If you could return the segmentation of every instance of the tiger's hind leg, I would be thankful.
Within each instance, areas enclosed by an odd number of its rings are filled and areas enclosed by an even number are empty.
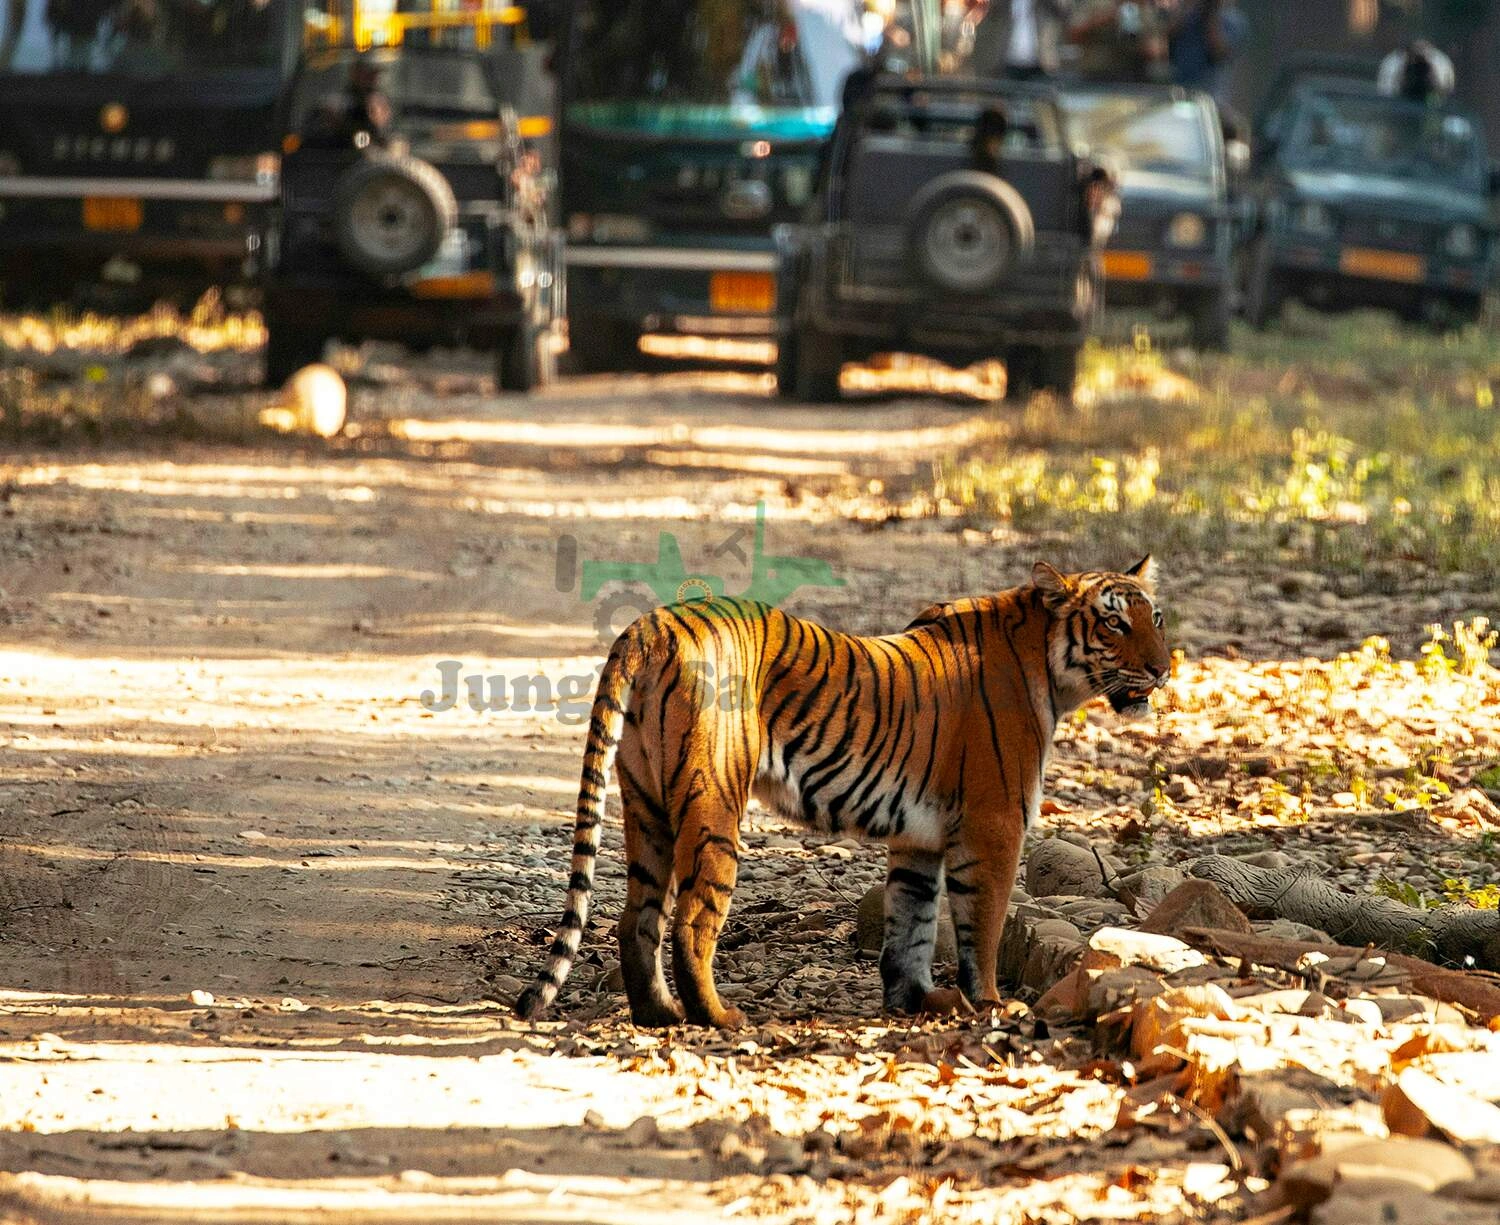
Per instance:
[[[727,1029],[746,1026],[746,1015],[737,1007],[726,1007],[719,998],[714,980],[712,962],[737,878],[739,852],[738,827],[746,799],[740,797],[738,810],[729,815],[719,805],[719,799],[705,796],[691,800],[681,822],[676,844],[676,873],[679,889],[673,928],[674,979],[690,1023]]]
[[[958,836],[947,850],[947,888],[955,929],[960,990],[971,1003],[980,1007],[998,1004],[997,957],[1009,902],[1017,873],[1024,830],[1023,818],[1019,812],[1004,812],[986,821],[970,820],[965,835]]]
[[[625,904],[617,929],[622,974],[634,1024],[655,1027],[681,1024],[685,1016],[681,1004],[671,996],[663,972],[661,950],[667,915],[672,907],[675,890],[672,859],[673,835],[669,821],[658,805],[653,805],[624,770],[618,771],[623,808],[628,872]]]
[[[885,1009],[906,1014],[921,1012],[933,990],[932,965],[935,948],[939,890],[943,875],[942,853],[891,849],[888,853],[888,870],[884,898],[884,933],[880,964]]]

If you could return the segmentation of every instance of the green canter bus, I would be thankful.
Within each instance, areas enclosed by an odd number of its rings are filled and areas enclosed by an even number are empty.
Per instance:
[[[861,60],[864,32],[858,0],[572,0],[567,4],[558,65],[561,97],[561,194],[568,239],[568,312],[573,365],[582,370],[620,369],[636,361],[643,332],[763,336],[772,332],[776,261],[771,228],[798,219],[812,195],[820,151],[837,118],[844,79]]]

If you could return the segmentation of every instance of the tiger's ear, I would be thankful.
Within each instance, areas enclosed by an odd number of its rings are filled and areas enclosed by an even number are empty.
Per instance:
[[[1141,585],[1149,590],[1153,588],[1157,577],[1157,566],[1152,555],[1148,554],[1124,573],[1130,577],[1136,578]]]
[[[1049,610],[1056,611],[1066,604],[1077,592],[1076,582],[1045,561],[1038,561],[1034,564],[1032,575],[1034,585],[1040,591],[1045,605]]]

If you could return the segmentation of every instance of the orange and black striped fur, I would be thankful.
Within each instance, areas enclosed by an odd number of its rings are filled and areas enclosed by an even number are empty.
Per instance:
[[[752,794],[784,816],[817,829],[885,841],[890,851],[881,967],[886,1008],[919,1011],[929,999],[939,888],[945,878],[957,936],[959,988],[975,1004],[997,1001],[996,955],[1024,834],[1038,812],[1044,770],[1057,720],[1096,694],[1119,711],[1139,715],[1170,669],[1147,558],[1125,573],[1065,574],[1038,562],[1029,586],[929,607],[901,634],[864,638],[836,632],[764,605],[725,599],[662,607],[636,621],[615,642],[601,676],[586,742],[567,905],[544,969],[516,1004],[521,1017],[535,1017],[553,1002],[577,954],[588,912],[608,770],[613,759],[623,804],[629,885],[617,933],[632,1018],[640,1025],[693,1023],[735,1028],[746,1021],[740,1010],[720,1002],[711,965],[737,877],[740,819]],[[677,1003],[663,976],[660,946],[670,917]]]

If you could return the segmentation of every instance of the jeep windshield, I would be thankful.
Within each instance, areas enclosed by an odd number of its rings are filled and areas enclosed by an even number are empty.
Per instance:
[[[320,109],[336,106],[350,87],[351,73],[357,63],[367,64],[373,69],[374,85],[390,101],[397,122],[480,119],[496,120],[501,106],[483,61],[477,54],[411,47],[398,51],[389,49],[369,52],[361,56],[352,51],[330,51],[308,56],[298,80],[291,110],[292,131],[303,131]]]
[[[581,0],[573,8],[566,86],[568,120],[592,127],[616,128],[653,136],[732,135],[745,130],[791,138],[825,136],[836,117],[844,79],[861,57],[860,4],[852,0],[591,0]]]
[[[167,5],[148,0],[7,0],[0,8],[0,75],[47,76],[118,76],[153,79],[197,69],[273,69],[283,64],[286,46],[283,28],[287,9],[284,0],[192,0]]]
[[[1174,175],[1207,181],[1214,176],[1212,150],[1199,103],[1181,97],[1146,95],[1136,92],[1083,91],[1066,95],[1062,102],[1076,134],[1093,150],[1114,156],[1127,179],[1134,173]]]
[[[1350,95],[1311,93],[1300,99],[1292,118],[1287,139],[1281,143],[1280,159],[1289,170],[1365,175],[1420,180],[1466,191],[1481,192],[1485,187],[1486,157],[1477,127],[1466,115],[1446,107],[1433,107],[1378,95]]]

